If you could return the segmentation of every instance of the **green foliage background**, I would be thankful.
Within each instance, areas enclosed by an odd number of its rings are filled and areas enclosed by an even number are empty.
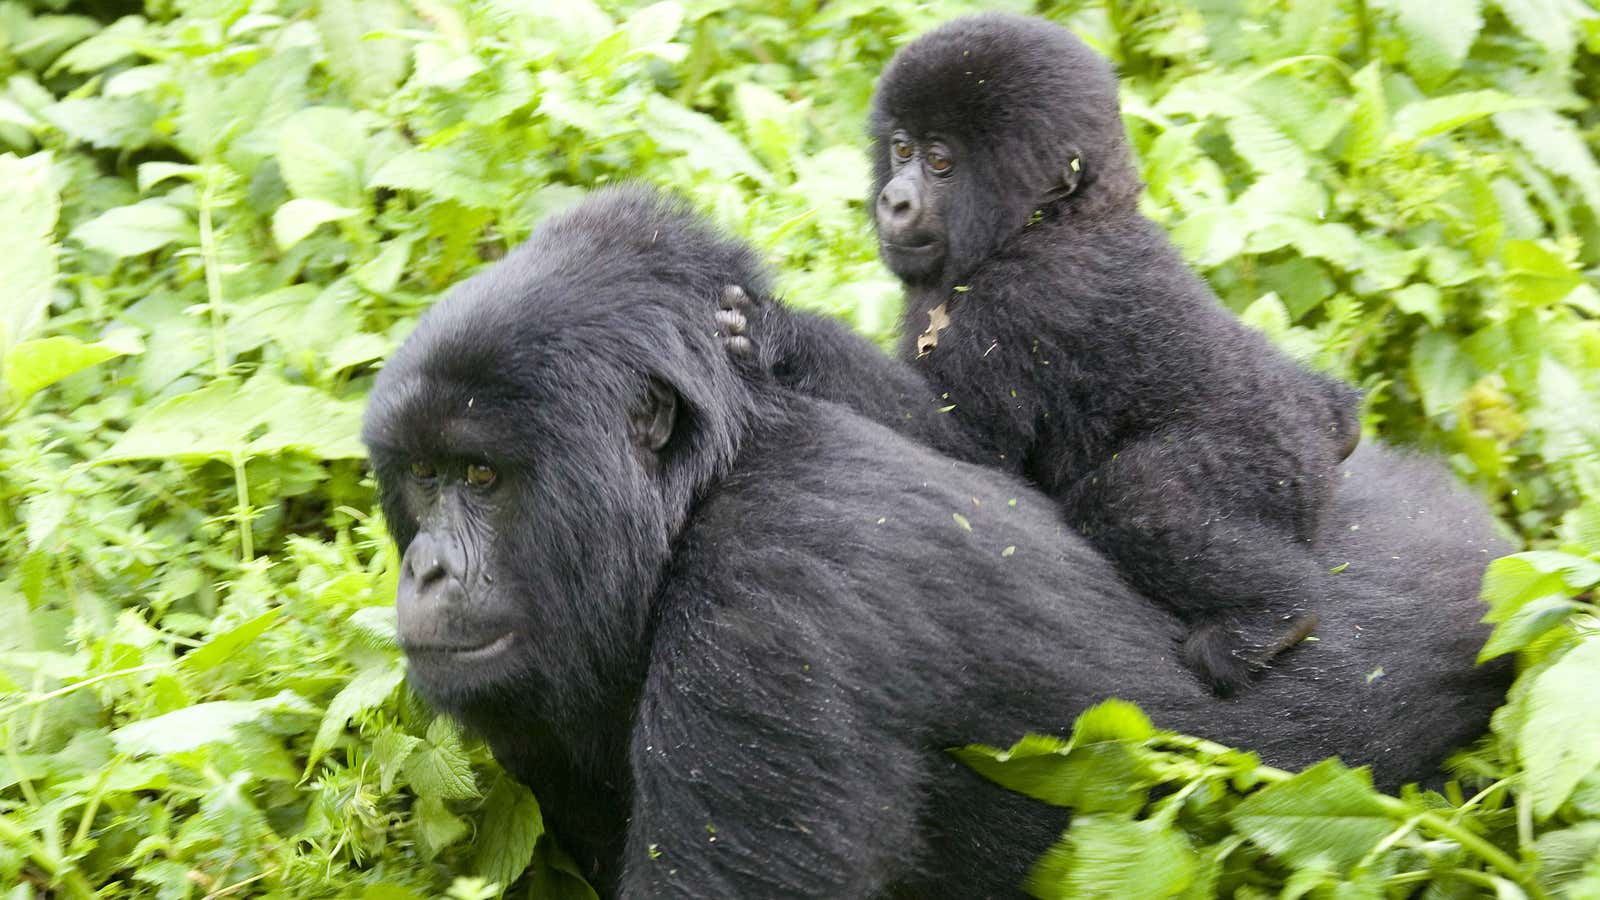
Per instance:
[[[1497,629],[1486,654],[1520,653],[1525,671],[1485,744],[1461,762],[1469,790],[1384,798],[1334,763],[1291,778],[1239,753],[1153,731],[1132,711],[1109,706],[1084,719],[1074,740],[964,753],[982,772],[1078,809],[1080,824],[1035,875],[1041,896],[1600,896],[1600,725],[1591,710],[1600,670],[1593,598],[1600,571],[1600,14],[1579,0],[1139,0],[1122,4],[869,0],[533,0],[147,0],[139,15],[114,2],[0,2],[0,834],[0,883],[12,896],[405,897],[585,896],[558,849],[542,839],[536,800],[406,692],[392,637],[393,565],[354,434],[373,369],[430,301],[596,183],[635,177],[675,188],[768,254],[792,302],[834,312],[879,337],[893,328],[899,293],[877,261],[864,210],[863,112],[878,70],[897,46],[933,24],[981,5],[1045,14],[1072,26],[1122,68],[1126,117],[1149,184],[1147,204],[1232,307],[1293,352],[1366,387],[1368,433],[1446,454],[1534,551],[1496,563],[1485,591]],[[1161,783],[1176,792],[1146,804],[1144,789]]]

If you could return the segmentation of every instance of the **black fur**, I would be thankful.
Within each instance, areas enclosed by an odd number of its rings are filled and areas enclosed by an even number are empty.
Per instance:
[[[1224,694],[1243,685],[1282,642],[1282,612],[1298,601],[1310,606],[1341,590],[1308,547],[1330,497],[1330,477],[1358,438],[1355,390],[1294,363],[1234,317],[1187,267],[1161,229],[1138,213],[1139,184],[1120,118],[1115,77],[1109,65],[1063,28],[1040,20],[996,14],[957,19],[901,49],[884,72],[871,112],[875,191],[924,196],[920,217],[879,203],[877,220],[885,258],[909,287],[902,352],[998,460],[1059,500],[1070,522],[1113,559],[1140,590],[1170,605],[1195,628],[1184,650],[1191,665]],[[955,164],[940,174],[918,164],[925,147],[938,146]],[[934,310],[947,311],[950,323],[931,348],[924,336]]]
[[[1250,745],[1275,764],[1298,766],[1333,753],[1378,766],[1386,783],[1429,775],[1440,753],[1482,725],[1487,706],[1459,639],[1421,624],[1473,613],[1453,590],[1438,599],[1380,598],[1340,610],[1319,647],[1235,702],[1216,701],[1172,657],[1180,623],[1127,589],[1111,564],[1060,524],[1054,503],[997,471],[951,460],[843,408],[737,372],[706,320],[726,284],[766,288],[751,251],[720,236],[676,205],[634,188],[607,191],[542,226],[527,243],[436,305],[379,376],[364,427],[393,535],[404,554],[398,613],[413,685],[432,703],[487,737],[498,759],[537,793],[548,825],[607,897],[965,897],[1014,895],[1028,868],[1064,827],[1064,812],[1000,789],[957,764],[944,749],[976,741],[1004,744],[1031,730],[1062,733],[1086,706],[1113,695],[1139,702],[1161,725]],[[1358,477],[1343,512],[1370,529],[1412,527],[1362,504],[1396,486]],[[677,410],[676,426],[659,450],[641,451],[640,410]],[[490,466],[499,476],[488,489],[456,485],[468,465]]]

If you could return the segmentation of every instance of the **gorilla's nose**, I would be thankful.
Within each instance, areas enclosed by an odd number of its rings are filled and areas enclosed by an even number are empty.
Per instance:
[[[907,231],[917,224],[922,210],[920,200],[914,187],[900,180],[891,180],[881,191],[877,200],[877,215],[879,226],[891,234]]]
[[[407,548],[402,561],[396,601],[400,638],[403,645],[424,647],[449,646],[471,640],[469,636],[458,633],[462,610],[470,599],[453,557],[443,542],[426,532],[417,535]]]

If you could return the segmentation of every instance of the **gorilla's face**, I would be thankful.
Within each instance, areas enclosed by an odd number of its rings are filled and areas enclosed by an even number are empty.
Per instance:
[[[374,390],[365,430],[389,526],[403,554],[396,601],[400,637],[414,687],[436,707],[465,716],[508,695],[536,703],[547,716],[570,714],[598,698],[606,674],[627,663],[642,643],[649,599],[667,553],[669,523],[657,477],[659,455],[677,428],[678,396],[668,385],[643,375],[546,357],[533,371],[499,363],[466,373],[450,365],[458,356],[432,332],[417,336],[434,347],[429,354],[405,356],[384,370]]]
[[[943,271],[949,250],[948,207],[960,190],[957,157],[953,141],[936,135],[920,137],[898,128],[881,144],[887,148],[889,179],[876,196],[874,215],[881,253],[890,270],[908,284],[936,280]]]

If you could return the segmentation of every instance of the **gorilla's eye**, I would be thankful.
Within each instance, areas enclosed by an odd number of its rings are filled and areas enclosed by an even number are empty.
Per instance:
[[[927,162],[930,169],[937,173],[944,174],[951,170],[953,164],[953,160],[943,152],[935,150],[928,153],[927,158]]]
[[[420,481],[431,481],[436,477],[437,472],[434,466],[428,463],[420,461],[410,463],[410,473],[412,477]]]
[[[484,464],[471,464],[466,469],[466,480],[469,485],[480,488],[488,487],[496,481],[497,474],[491,466]]]
[[[908,142],[901,139],[894,139],[891,144],[891,148],[893,153],[896,158],[903,161],[908,160],[913,156],[913,146]]]

